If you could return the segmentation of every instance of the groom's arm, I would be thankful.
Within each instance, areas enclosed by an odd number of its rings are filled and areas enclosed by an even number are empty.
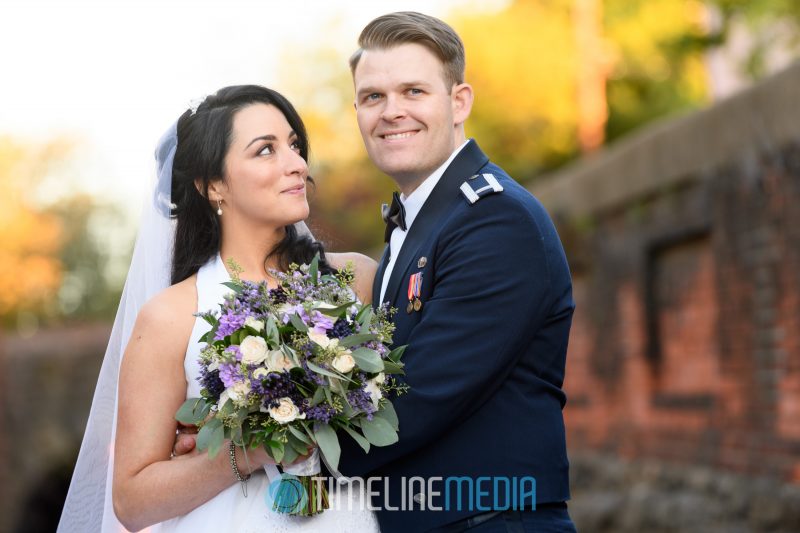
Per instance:
[[[387,447],[373,447],[367,455],[348,436],[343,436],[340,470],[345,476],[363,475],[434,442],[443,434],[464,420],[501,387],[521,355],[558,303],[569,297],[570,281],[560,242],[547,215],[538,203],[532,214],[519,198],[500,193],[483,199],[449,222],[443,231],[437,251],[432,295],[424,304],[422,319],[411,332],[404,360],[409,392],[393,400],[400,423],[398,443]]]

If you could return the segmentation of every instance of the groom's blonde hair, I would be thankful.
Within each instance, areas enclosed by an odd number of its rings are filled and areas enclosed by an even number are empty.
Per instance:
[[[363,51],[373,49],[383,50],[409,43],[415,43],[424,46],[440,60],[443,66],[444,80],[448,89],[464,82],[465,54],[463,43],[457,33],[446,23],[434,17],[416,12],[395,12],[376,18],[364,28],[358,39],[359,48],[351,57],[349,61],[353,76]]]

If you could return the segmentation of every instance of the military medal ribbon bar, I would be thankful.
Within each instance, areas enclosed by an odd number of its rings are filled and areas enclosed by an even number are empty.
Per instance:
[[[420,272],[411,275],[409,279],[408,294],[407,292],[409,302],[407,308],[407,313],[411,313],[413,311],[420,311],[422,307],[422,303],[420,299],[422,280],[422,272]]]

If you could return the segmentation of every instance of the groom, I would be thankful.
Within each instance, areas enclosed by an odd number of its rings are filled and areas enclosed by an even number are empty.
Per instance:
[[[350,439],[343,437],[340,470],[346,476],[382,478],[369,486],[382,531],[575,531],[564,503],[569,498],[568,469],[563,418],[565,358],[573,308],[570,273],[561,244],[550,218],[538,201],[485,155],[474,141],[465,138],[464,125],[472,108],[473,90],[464,80],[465,57],[462,41],[450,26],[434,17],[403,11],[379,17],[366,26],[359,39],[360,48],[350,60],[355,89],[355,107],[360,130],[371,161],[396,182],[401,192],[385,211],[387,245],[374,282],[374,305],[387,302],[396,309],[394,343],[408,346],[403,359],[410,391],[394,400],[400,426],[400,442],[365,453]]]

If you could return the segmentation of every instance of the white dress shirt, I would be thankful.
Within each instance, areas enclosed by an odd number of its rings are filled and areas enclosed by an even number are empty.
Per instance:
[[[382,282],[379,302],[383,302],[387,286],[397,258],[401,250],[407,234],[419,212],[432,191],[452,161],[468,142],[468,140],[453,151],[448,159],[427,178],[407,197],[403,193],[399,196],[405,210],[406,231],[402,230],[399,226],[394,228],[390,238],[389,246],[390,260],[384,272]]]

